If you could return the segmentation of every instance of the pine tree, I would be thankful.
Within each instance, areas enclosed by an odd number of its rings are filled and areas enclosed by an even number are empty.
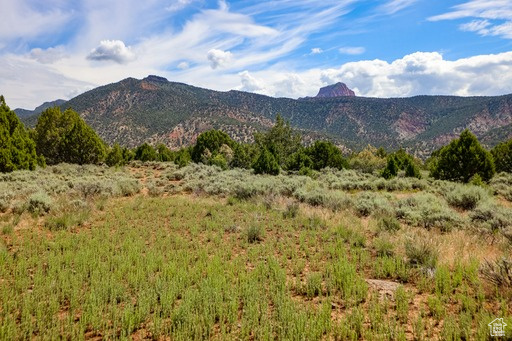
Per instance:
[[[24,126],[13,111],[6,105],[4,97],[0,95],[0,172],[10,172],[16,170],[25,169],[34,170],[38,162],[38,158],[36,154],[35,143],[29,136]]]
[[[431,174],[434,178],[448,180],[457,181],[467,183],[474,175],[479,174],[482,179],[486,182],[490,180],[495,172],[495,167],[490,152],[486,151],[480,144],[476,136],[466,129],[461,134],[459,138],[452,141],[446,146],[436,153],[436,156],[432,163]]]

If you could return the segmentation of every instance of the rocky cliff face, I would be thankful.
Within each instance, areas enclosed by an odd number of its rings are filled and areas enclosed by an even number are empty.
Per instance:
[[[329,98],[347,96],[351,97],[355,97],[355,92],[348,88],[346,84],[339,82],[338,83],[324,87],[321,88],[316,96],[316,98]]]

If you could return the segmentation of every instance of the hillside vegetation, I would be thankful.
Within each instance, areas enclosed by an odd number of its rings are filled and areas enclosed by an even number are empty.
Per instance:
[[[180,83],[168,82],[165,78],[150,76],[141,80],[130,78],[91,90],[61,105],[62,111],[72,106],[109,144],[118,143],[132,148],[145,142],[164,143],[173,149],[192,144],[200,133],[212,129],[222,130],[239,142],[251,142],[255,132],[269,130],[278,113],[294,127],[302,131],[305,141],[316,139],[328,139],[351,150],[358,150],[369,144],[395,150],[402,146],[417,155],[425,158],[433,151],[457,136],[465,129],[469,129],[490,148],[500,141],[512,139],[512,95],[493,97],[423,96],[386,99],[353,97],[290,99],[270,97],[238,91],[220,92],[199,88]],[[35,125],[35,117],[24,119],[28,125]]]

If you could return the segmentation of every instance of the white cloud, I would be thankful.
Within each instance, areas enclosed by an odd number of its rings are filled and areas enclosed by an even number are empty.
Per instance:
[[[254,77],[247,70],[242,72],[238,74],[240,77],[242,85],[241,87],[238,87],[238,90],[250,92],[260,92],[265,89],[262,83],[262,82]]]
[[[65,57],[65,50],[63,46],[59,46],[55,47],[51,47],[47,49],[35,48],[31,50],[29,56],[33,59],[43,64],[51,64]]]
[[[464,31],[475,32],[483,36],[499,36],[506,39],[512,39],[512,2],[509,0],[472,0],[452,7],[452,11],[427,18],[431,21],[450,20],[469,18],[476,18],[479,20],[473,20],[458,27]]]
[[[487,20],[474,20],[468,23],[462,24],[458,27],[463,31],[474,32],[478,32],[482,34],[484,34],[488,32],[488,31],[487,27],[491,25],[489,21]]]
[[[414,3],[418,1],[419,0],[391,0],[386,3],[380,6],[377,10],[379,13],[390,15],[388,14],[393,14],[413,5]]]
[[[212,69],[217,69],[218,67],[222,67],[224,66],[232,60],[232,53],[229,51],[225,51],[217,49],[210,49],[207,54],[207,58],[210,62],[210,65]]]
[[[82,93],[96,86],[90,83],[74,79],[61,74],[51,65],[42,65],[29,57],[10,55],[0,56],[0,88],[5,96],[8,105],[13,109],[19,107],[27,109],[32,109],[45,102],[61,98],[68,99],[74,94]]]
[[[343,48],[339,48],[339,52],[343,54],[352,55],[357,55],[362,54],[365,52],[365,48],[363,47],[341,47]]]
[[[36,9],[34,4],[27,0],[18,0],[14,1],[1,1],[2,17],[0,21],[0,40],[14,40],[18,39],[27,40],[57,32],[72,19],[73,15],[72,11],[52,5],[51,1],[48,3],[45,11],[41,11]]]
[[[406,97],[418,95],[458,95],[462,96],[493,95],[512,93],[512,52],[490,55],[483,55],[451,61],[445,60],[441,54],[436,52],[417,52],[391,62],[376,59],[353,62],[344,64],[338,68],[318,69],[312,69],[300,72],[282,71],[282,65],[278,65],[268,70],[250,73],[251,77],[258,80],[258,92],[274,96],[296,97],[314,96],[320,87],[338,82],[343,82],[359,96],[376,97]]]
[[[119,40],[102,40],[99,46],[92,50],[87,57],[87,59],[95,61],[113,61],[120,64],[124,64],[134,60],[135,56],[130,47],[125,46],[124,42]]]
[[[323,53],[323,50],[320,48],[312,48],[311,51],[310,55],[311,54],[319,54]]]
[[[189,5],[194,1],[192,0],[173,0],[172,3],[172,4],[165,8],[167,11],[171,12],[175,12],[179,11],[183,9]]]
[[[190,66],[188,62],[182,61],[184,62],[180,62],[177,66],[177,68],[181,70],[185,70],[189,68]]]

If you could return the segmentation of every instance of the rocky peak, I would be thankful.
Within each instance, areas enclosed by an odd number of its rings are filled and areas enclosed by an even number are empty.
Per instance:
[[[149,75],[149,76],[143,79],[146,81],[160,83],[166,83],[169,81],[165,78],[160,76],[153,75]]]
[[[354,97],[355,95],[354,91],[353,91],[347,87],[345,83],[338,82],[338,83],[324,87],[321,88],[316,96],[316,98],[330,98],[334,97],[347,96]]]

